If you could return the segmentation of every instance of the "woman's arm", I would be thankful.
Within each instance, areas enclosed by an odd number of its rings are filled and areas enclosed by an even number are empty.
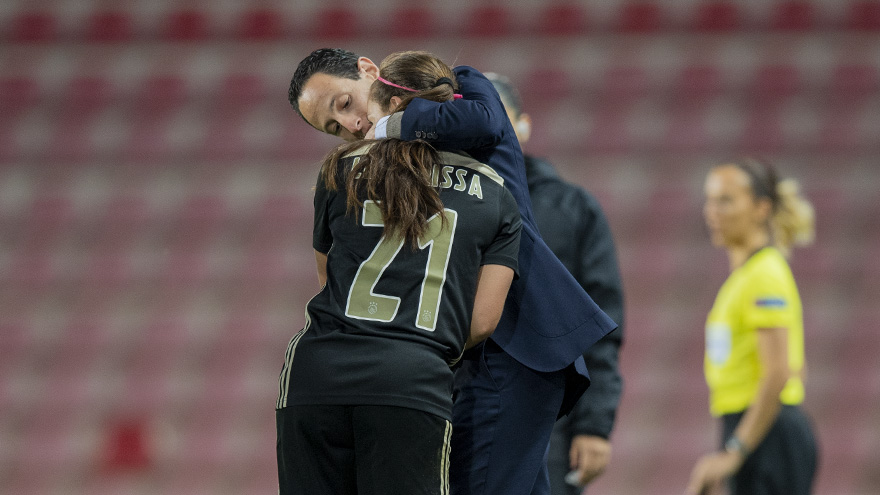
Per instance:
[[[764,373],[760,380],[757,396],[744,415],[733,434],[744,446],[749,452],[753,451],[765,437],[776,418],[781,408],[779,397],[790,376],[788,360],[788,328],[758,328],[758,351]]]
[[[485,340],[492,334],[500,319],[509,288],[515,272],[509,267],[501,265],[489,265],[482,266],[480,270],[476,294],[470,329],[470,334],[465,347],[467,349]]]
[[[327,255],[316,250],[315,252],[317,271],[318,275],[319,285],[322,289],[325,285],[327,280],[327,272],[326,268],[327,262]]]
[[[788,328],[758,328],[758,350],[763,372],[756,397],[743,416],[734,432],[734,436],[745,450],[726,450],[705,456],[699,461],[692,472],[686,493],[691,494],[699,494],[718,489],[723,480],[733,475],[739,470],[746,458],[748,452],[753,451],[764,439],[778,415],[781,408],[779,397],[790,376],[788,361]]]
[[[500,143],[509,124],[509,120],[499,96],[492,83],[476,69],[466,66],[461,66],[454,69],[463,98],[441,103],[417,98],[411,101],[404,112],[393,114],[388,122],[387,136],[406,140],[425,139],[438,148],[450,150],[463,150],[492,147]]]

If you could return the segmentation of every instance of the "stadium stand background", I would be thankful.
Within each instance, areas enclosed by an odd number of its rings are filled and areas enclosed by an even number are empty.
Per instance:
[[[285,343],[304,322],[303,306],[317,288],[311,249],[311,192],[318,161],[336,142],[307,128],[286,102],[287,84],[297,61],[321,46],[342,46],[379,60],[395,50],[428,49],[449,61],[511,76],[536,122],[529,152],[552,159],[564,176],[598,195],[616,233],[627,298],[627,339],[621,359],[626,383],[609,470],[589,491],[595,494],[680,494],[696,457],[717,443],[702,376],[703,319],[726,272],[726,258],[710,246],[701,219],[701,183],[708,167],[728,157],[756,153],[800,180],[817,209],[818,242],[792,259],[804,300],[809,374],[806,407],[817,423],[823,453],[816,494],[880,494],[880,199],[880,3],[872,1],[622,1],[454,0],[423,6],[401,1],[135,1],[10,0],[0,3],[0,488],[9,494],[232,494],[277,492],[272,407]]]

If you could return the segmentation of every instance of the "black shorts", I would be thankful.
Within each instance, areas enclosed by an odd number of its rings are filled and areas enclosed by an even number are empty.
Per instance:
[[[746,460],[736,475],[731,478],[731,494],[736,495],[807,495],[811,493],[817,466],[817,445],[809,419],[799,407],[784,405],[766,437]],[[739,413],[723,416],[723,428],[722,443],[731,436],[743,414]]]
[[[412,409],[392,406],[345,406],[316,405],[312,406],[289,406],[276,411],[277,447],[280,495],[422,495],[447,495],[449,491],[448,473],[450,440],[452,428],[448,421],[432,414]]]

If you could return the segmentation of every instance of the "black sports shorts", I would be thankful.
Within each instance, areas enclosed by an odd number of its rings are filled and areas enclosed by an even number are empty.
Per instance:
[[[732,495],[810,495],[816,471],[818,454],[816,442],[810,421],[800,407],[783,405],[777,418],[765,438],[745,461],[738,473],[730,479]],[[723,415],[722,444],[730,437],[741,419],[743,413]]]
[[[277,448],[280,495],[422,495],[447,495],[449,491],[448,473],[450,440],[452,428],[448,421],[432,414],[404,407],[363,405],[356,406],[316,405],[294,406],[276,410]]]

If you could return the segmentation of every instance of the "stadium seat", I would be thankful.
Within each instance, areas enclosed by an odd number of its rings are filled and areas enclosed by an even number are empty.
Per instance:
[[[168,136],[170,123],[174,116],[184,105],[188,97],[186,81],[178,75],[156,74],[147,77],[136,92],[133,99],[132,123],[129,128],[130,134],[121,155],[127,160],[140,162],[157,160],[164,157],[168,158],[171,152]]]
[[[0,77],[0,163],[8,163],[13,161],[19,156],[19,152],[16,133],[22,120],[41,98],[41,91],[36,81],[30,77],[19,76],[17,77]]]
[[[816,24],[814,8],[813,2],[804,0],[787,0],[778,3],[773,7],[773,11],[771,15],[770,28],[777,31],[796,32],[804,32],[815,28]]]
[[[314,29],[313,36],[319,39],[330,39],[339,40],[350,39],[359,36],[364,32],[364,28],[361,24],[357,11],[344,7],[330,7],[319,11],[316,18],[313,22]]]
[[[786,138],[782,126],[779,108],[754,108],[746,115],[743,132],[739,144],[739,152],[747,154],[755,154],[765,156],[773,155],[780,152],[786,144]]]
[[[710,140],[707,134],[706,109],[702,106],[695,105],[674,109],[668,119],[668,125],[663,139],[660,146],[667,151],[675,153],[696,153],[710,151]]]
[[[240,17],[236,31],[238,38],[247,41],[276,41],[283,38],[287,30],[285,24],[285,20],[281,12],[268,8],[256,8],[245,11]]]
[[[618,154],[625,153],[632,145],[632,137],[629,129],[628,120],[620,112],[621,108],[614,108],[596,112],[593,122],[593,126],[588,130],[585,141],[587,153]]]
[[[731,32],[739,29],[741,25],[740,13],[736,3],[730,2],[700,2],[697,6],[693,23],[693,28],[699,32]]]
[[[876,95],[880,88],[880,76],[878,72],[880,65],[856,64],[841,64],[834,67],[827,89],[833,105],[848,107],[854,105],[862,105],[865,99]]]
[[[549,3],[538,13],[537,34],[546,36],[569,35],[580,35],[586,33],[588,29],[588,18],[586,10],[579,3],[566,1],[561,3]]]
[[[13,42],[20,43],[45,43],[55,41],[58,35],[58,25],[56,17],[51,11],[45,10],[27,10],[16,15],[12,22],[10,37]]]
[[[689,64],[682,68],[671,89],[673,104],[700,107],[710,103],[722,93],[724,78],[718,66],[706,64]]]
[[[633,2],[625,2],[622,7],[618,24],[619,30],[625,33],[635,33],[642,34],[655,33],[660,30],[663,25],[662,11],[657,2],[649,1],[637,1]]]
[[[650,83],[645,68],[640,66],[632,65],[628,66],[613,66],[607,69],[602,77],[599,98],[603,105],[627,105],[646,95],[650,88]]]
[[[183,9],[172,12],[167,16],[164,37],[170,41],[181,42],[205,41],[210,35],[210,22],[206,13],[202,11],[194,9]]]
[[[756,72],[750,90],[749,98],[756,98],[755,104],[763,106],[768,105],[782,105],[791,97],[797,94],[802,88],[800,72],[797,66],[785,64],[773,64],[759,67]]]
[[[880,31],[880,3],[875,0],[867,0],[863,1],[856,1],[849,3],[849,9],[846,21],[846,28],[855,31],[868,31],[873,32]]]
[[[85,39],[90,42],[109,43],[118,43],[130,41],[133,37],[133,31],[132,20],[126,12],[117,10],[95,11],[90,17],[86,28]]]
[[[504,5],[498,5],[494,3],[489,3],[485,4],[478,4],[470,9],[465,15],[466,20],[465,23],[464,34],[468,36],[487,38],[495,38],[509,36],[513,29],[510,9]]]
[[[389,24],[386,28],[393,37],[406,39],[415,38],[426,38],[436,35],[437,31],[437,22],[435,18],[435,13],[431,8],[406,5],[392,11]]]
[[[553,67],[537,66],[530,70],[525,75],[521,84],[521,94],[527,95],[529,106],[542,106],[549,103],[562,101],[573,94],[573,85],[571,70]]]
[[[47,155],[49,159],[66,163],[83,163],[86,159],[95,157],[97,151],[91,132],[91,126],[95,120],[108,106],[114,97],[113,88],[109,80],[101,76],[87,75],[74,77],[69,83],[64,96],[65,105],[60,109],[54,124],[55,128],[52,136]]]
[[[0,117],[0,121],[13,120],[21,116],[22,113],[34,105],[38,101],[41,96],[41,91],[38,83],[32,76],[9,76],[7,77],[0,77]]]

